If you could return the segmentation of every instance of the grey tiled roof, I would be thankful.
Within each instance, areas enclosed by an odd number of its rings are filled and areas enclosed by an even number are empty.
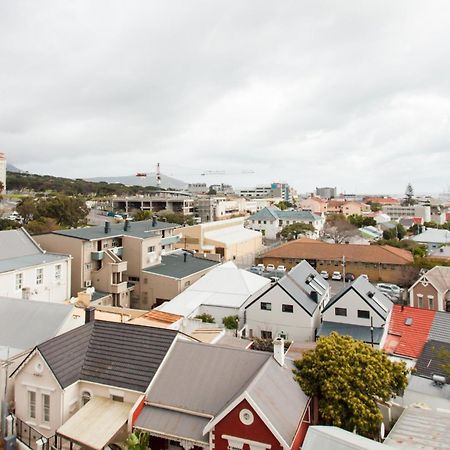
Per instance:
[[[124,223],[110,223],[110,229],[109,233],[105,233],[104,225],[99,226],[87,227],[65,230],[58,230],[52,233],[67,236],[84,240],[92,240],[123,236],[131,236],[141,238],[151,237],[156,231],[167,229],[178,228],[180,225],[172,223],[157,221],[155,226],[152,225],[152,220],[146,220],[144,221],[130,222],[130,227],[126,232],[124,229]]]
[[[219,264],[219,262],[196,257],[188,252],[178,251],[167,255],[162,256],[160,264],[142,269],[146,272],[170,277],[180,279],[204,270],[215,266]],[[186,263],[184,260],[184,255],[186,255]]]
[[[417,361],[415,368],[416,370],[416,375],[431,378],[433,374],[441,375],[445,375],[442,365],[448,361],[440,353],[441,350],[445,352],[450,352],[450,343],[448,343],[431,340],[425,344],[421,355]],[[447,382],[450,382],[450,377],[447,377]]]
[[[249,217],[248,220],[271,220],[269,221],[278,220],[293,220],[309,222],[313,222],[321,218],[309,211],[301,211],[281,210],[277,208],[271,207],[265,207],[259,211]]]
[[[434,318],[429,334],[429,339],[431,340],[443,342],[450,344],[450,313],[437,311]]]
[[[360,340],[367,343],[371,343],[371,337],[370,326],[367,326],[348,324],[323,321],[318,331],[318,336],[329,336],[332,332],[336,332],[341,335],[345,336],[345,335],[353,337],[355,339]],[[384,330],[383,328],[378,328],[374,327],[373,334],[373,340],[374,344],[379,344],[382,338]]]
[[[82,380],[144,392],[149,384],[176,336],[177,331],[123,323],[116,323],[100,321],[94,321],[48,341],[38,346],[39,350],[63,388],[68,386],[78,380]]]

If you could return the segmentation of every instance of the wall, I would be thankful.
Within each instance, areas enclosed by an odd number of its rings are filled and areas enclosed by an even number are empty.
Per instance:
[[[244,439],[260,442],[270,446],[270,450],[282,450],[282,447],[278,441],[269,429],[246,400],[244,400],[239,404],[233,410],[216,425],[213,430],[214,436],[214,450],[229,450],[228,441],[222,438],[222,435],[229,435]],[[244,425],[239,418],[239,414],[242,409],[248,409],[253,414],[254,422],[250,425]],[[249,445],[245,443],[242,450],[250,450]]]
[[[420,307],[426,309],[431,309],[439,311],[445,311],[443,303],[441,297],[436,289],[432,284],[419,282],[410,290],[410,305],[416,307]],[[430,308],[429,301],[429,296],[433,296],[433,301],[432,308]],[[420,294],[422,297],[422,306],[419,305],[419,298]]]

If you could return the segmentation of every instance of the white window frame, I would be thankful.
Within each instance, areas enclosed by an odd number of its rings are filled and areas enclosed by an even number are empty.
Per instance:
[[[37,416],[36,411],[37,400],[36,402],[37,397],[36,392],[35,390],[28,389],[27,392],[27,406],[28,418],[32,420],[36,420]],[[35,398],[31,399],[32,395]],[[33,415],[32,413],[33,410]]]
[[[60,281],[62,278],[62,264],[58,264],[56,265],[55,266],[55,279],[56,281]]]
[[[17,290],[21,290],[23,287],[23,273],[21,272],[15,274],[15,289]]]
[[[36,271],[36,285],[42,285],[44,280],[44,269],[42,268],[37,268]]]
[[[51,401],[51,397],[49,393],[43,393],[42,392],[41,397],[42,417],[42,423],[50,423],[50,413],[51,407],[50,409]],[[45,399],[48,398],[48,405],[46,405]]]

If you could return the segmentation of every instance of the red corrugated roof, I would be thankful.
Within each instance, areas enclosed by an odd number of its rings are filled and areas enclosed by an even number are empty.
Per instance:
[[[402,311],[401,305],[394,305],[389,326],[389,334],[383,349],[389,353],[414,358],[419,358],[424,346],[428,339],[429,334],[435,314],[435,310],[429,310],[405,306]],[[408,318],[411,323],[410,325],[406,325]]]

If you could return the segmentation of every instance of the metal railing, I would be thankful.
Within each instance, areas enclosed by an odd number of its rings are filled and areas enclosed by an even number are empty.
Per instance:
[[[36,430],[25,422],[13,415],[11,415],[12,419],[12,430],[18,439],[29,448],[33,450],[39,450],[37,449],[47,450],[51,450],[56,442],[55,436],[48,438],[41,433]],[[40,445],[38,445],[38,441],[41,441]]]

